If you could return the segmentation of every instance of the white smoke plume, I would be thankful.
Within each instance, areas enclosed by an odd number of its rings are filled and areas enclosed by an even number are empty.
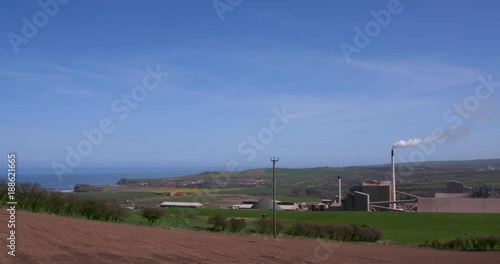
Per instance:
[[[414,138],[406,141],[402,140],[399,141],[393,144],[393,149],[398,148],[412,147],[416,146],[420,144],[426,143],[434,141],[434,138],[432,137],[427,137],[422,139],[418,138]]]
[[[415,138],[407,140],[408,141],[401,140],[393,144],[392,149],[400,148],[413,147],[421,144],[434,142],[437,143],[442,143],[447,140],[459,140],[465,137],[469,132],[469,128],[463,125],[457,129],[446,131],[442,131],[442,133],[433,136],[429,136],[424,138]]]

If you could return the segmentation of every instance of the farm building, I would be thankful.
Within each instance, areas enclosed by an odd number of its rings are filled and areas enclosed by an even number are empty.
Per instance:
[[[273,203],[272,199],[264,197],[265,198],[262,198],[258,201],[243,201],[242,204],[239,204],[231,206],[228,208],[235,209],[247,209],[268,210],[272,210],[273,208]],[[277,200],[276,201],[276,210],[280,210],[295,211],[299,210],[299,207],[297,203],[289,202],[281,202]]]
[[[325,203],[315,203],[317,204],[313,204],[309,206],[309,210],[314,211],[326,211],[329,207],[329,205]]]
[[[231,206],[231,209],[252,209],[253,204],[237,204],[239,205],[235,205]]]
[[[199,208],[203,207],[203,204],[195,202],[164,202],[160,204],[159,203],[159,207],[166,208]]]
[[[299,207],[297,203],[292,203],[278,202],[277,204],[279,205],[282,210],[287,211],[298,211],[299,209]]]

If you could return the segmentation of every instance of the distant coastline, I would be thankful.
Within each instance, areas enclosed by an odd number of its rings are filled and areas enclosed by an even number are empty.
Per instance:
[[[210,170],[214,168],[95,168],[81,169],[72,173],[65,174],[61,182],[53,172],[47,169],[27,168],[19,169],[18,183],[28,182],[33,183],[38,183],[43,187],[53,191],[68,192],[72,192],[76,184],[86,184],[103,186],[104,185],[116,185],[119,180],[123,178],[166,178],[183,176],[195,174]]]
[[[97,168],[79,168],[73,172],[65,174],[61,182],[51,168],[20,167],[18,170],[17,183],[25,182],[38,183],[43,187],[51,190],[65,192],[73,191],[75,184],[86,184],[102,186],[116,185],[119,180],[124,178],[133,179],[146,179],[169,178],[187,176],[201,174],[204,172],[222,172],[226,169],[218,167],[201,167],[179,168],[156,168],[158,167],[140,168],[109,167]],[[430,161],[419,163],[415,169],[421,169],[427,167],[437,169],[464,169],[489,170],[493,169],[500,170],[500,159],[483,159],[481,160],[466,160]],[[380,164],[378,165],[350,166],[344,167],[330,167],[333,168],[348,168],[352,167],[367,168],[375,168],[382,169],[387,166],[388,170],[389,164]],[[403,169],[411,167],[408,163],[396,164]],[[293,168],[297,170],[304,170],[310,168]],[[0,166],[0,170],[5,169]]]

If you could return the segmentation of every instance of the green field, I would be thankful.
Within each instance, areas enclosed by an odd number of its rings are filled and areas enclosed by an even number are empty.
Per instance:
[[[255,186],[257,187],[243,188],[235,190],[223,191],[217,192],[220,194],[237,194],[258,195],[271,195],[273,190],[272,191],[272,187],[268,186]],[[281,195],[292,195],[291,189],[290,188],[282,187],[277,187],[275,191]]]
[[[230,173],[224,171],[200,173],[183,177],[150,179],[122,179],[119,186],[107,187],[101,192],[76,193],[78,196],[117,201],[123,205],[130,205],[151,207],[165,201],[190,202],[203,202],[205,209],[166,209],[168,216],[162,218],[158,224],[162,226],[179,227],[207,226],[208,217],[219,213],[229,217],[242,217],[251,222],[267,214],[268,218],[273,214],[269,211],[214,209],[223,208],[249,200],[258,200],[263,197],[270,197],[272,193],[271,181],[272,169],[252,169],[243,171]],[[500,235],[500,214],[433,213],[357,212],[344,211],[340,212],[298,212],[280,211],[277,215],[286,227],[300,221],[322,224],[343,224],[354,223],[373,226],[382,232],[382,239],[400,243],[418,245],[427,240],[447,240],[467,236]],[[320,202],[322,198],[333,199],[337,193],[338,184],[337,176],[342,176],[343,196],[347,193],[350,187],[366,180],[390,180],[390,164],[360,167],[342,167],[338,168],[324,167],[295,169],[291,168],[276,168],[277,189],[277,200],[298,203],[304,202],[313,203]],[[405,170],[406,164],[397,164],[397,190],[423,197],[433,197],[436,192],[446,192],[446,183],[451,180],[459,181],[468,187],[491,186],[497,193],[500,188],[500,159],[488,160],[429,162],[414,165],[413,170]],[[147,221],[136,211],[132,211],[126,220],[127,223],[147,225]],[[187,196],[165,197],[156,193],[166,191],[188,192],[185,190],[197,190]],[[481,168],[493,167],[498,169],[488,171]],[[144,182],[148,182],[147,186],[139,185]],[[208,192],[197,193],[199,190]],[[253,228],[251,224],[246,229]]]
[[[382,239],[389,240],[400,243],[418,245],[425,241],[434,239],[447,240],[462,236],[500,235],[500,214],[468,214],[446,213],[406,213],[384,212],[311,212],[277,211],[277,217],[282,220],[285,226],[290,226],[297,222],[301,221],[322,224],[343,224],[354,223],[373,226],[382,232]],[[207,226],[207,220],[210,215],[221,214],[229,218],[234,217],[246,218],[249,220],[261,218],[263,214],[267,214],[268,218],[272,216],[272,211],[248,210],[206,209],[164,209],[169,216],[163,218],[159,225],[183,227],[192,226]],[[138,224],[146,224],[145,219],[141,218],[138,212],[132,212],[126,222]],[[196,218],[182,218],[187,214],[193,214]]]
[[[138,199],[153,198],[157,196],[155,193],[151,192],[115,192],[104,191],[100,192],[82,192],[74,193],[78,196],[84,198],[88,198],[104,200],[114,200],[118,201],[133,200]]]

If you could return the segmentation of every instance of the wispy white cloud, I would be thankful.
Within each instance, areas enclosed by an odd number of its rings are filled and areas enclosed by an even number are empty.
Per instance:
[[[35,60],[29,61],[13,62],[9,64],[10,70],[0,70],[0,76],[6,77],[12,80],[14,85],[18,85],[24,89],[35,89],[59,95],[66,95],[82,97],[92,96],[95,93],[116,87],[126,87],[134,85],[141,82],[143,77],[146,73],[144,66],[141,68],[135,68],[125,63],[113,62],[105,62],[82,59],[83,60],[73,61],[70,66],[65,66],[53,63],[43,63]]]
[[[104,75],[90,71],[86,70],[82,70],[55,64],[41,63],[26,63],[26,65],[27,65],[44,70],[46,70],[54,72],[58,74],[68,74],[73,75],[71,74],[100,79],[107,78]]]
[[[81,97],[87,97],[92,95],[92,93],[91,91],[87,89],[83,89],[78,87],[64,86],[56,86],[52,88],[52,90],[55,94],[66,95]]]
[[[477,77],[484,73],[477,69],[461,66],[452,65],[447,63],[431,60],[416,60],[401,62],[390,62],[368,61],[354,60],[347,66],[355,69],[363,71],[360,75],[365,77],[369,81],[378,78],[377,85],[389,85],[398,89],[396,90],[414,93],[422,93],[438,91],[448,89],[456,86],[472,84],[477,82]]]
[[[146,73],[144,68],[147,63],[141,64],[141,66],[134,67],[124,62],[116,61],[104,61],[93,61],[92,64],[96,68],[105,73],[108,79],[117,80],[123,80],[128,83],[132,83],[136,82],[141,79]]]
[[[49,80],[47,79],[56,80],[60,80],[65,78],[62,75],[52,74],[32,73],[34,72],[15,70],[3,70],[5,71],[0,71],[0,76],[3,76],[9,78],[20,78],[35,79],[40,80],[38,79],[42,79]]]
[[[349,65],[355,67],[353,68],[378,72],[392,74],[397,74],[405,76],[410,76],[414,77],[414,75],[412,71],[408,69],[410,65],[409,64],[399,63],[390,64],[388,63],[376,63],[367,61],[357,60],[352,60],[350,64]]]
[[[299,19],[295,16],[289,13],[283,12],[283,10],[269,9],[263,12],[259,12],[258,15],[261,19],[266,20],[274,21],[278,23],[283,26],[288,27],[298,28],[304,30],[309,30],[310,28],[305,22]]]
[[[77,96],[82,97],[91,96],[92,92],[87,88],[78,87],[77,85],[72,84],[71,79],[63,75],[47,74],[39,73],[30,71],[12,70],[8,70],[4,71],[0,71],[0,76],[4,76],[16,80],[21,81],[29,86],[26,87],[35,87],[38,89],[45,87],[49,89],[49,91],[55,94]]]

